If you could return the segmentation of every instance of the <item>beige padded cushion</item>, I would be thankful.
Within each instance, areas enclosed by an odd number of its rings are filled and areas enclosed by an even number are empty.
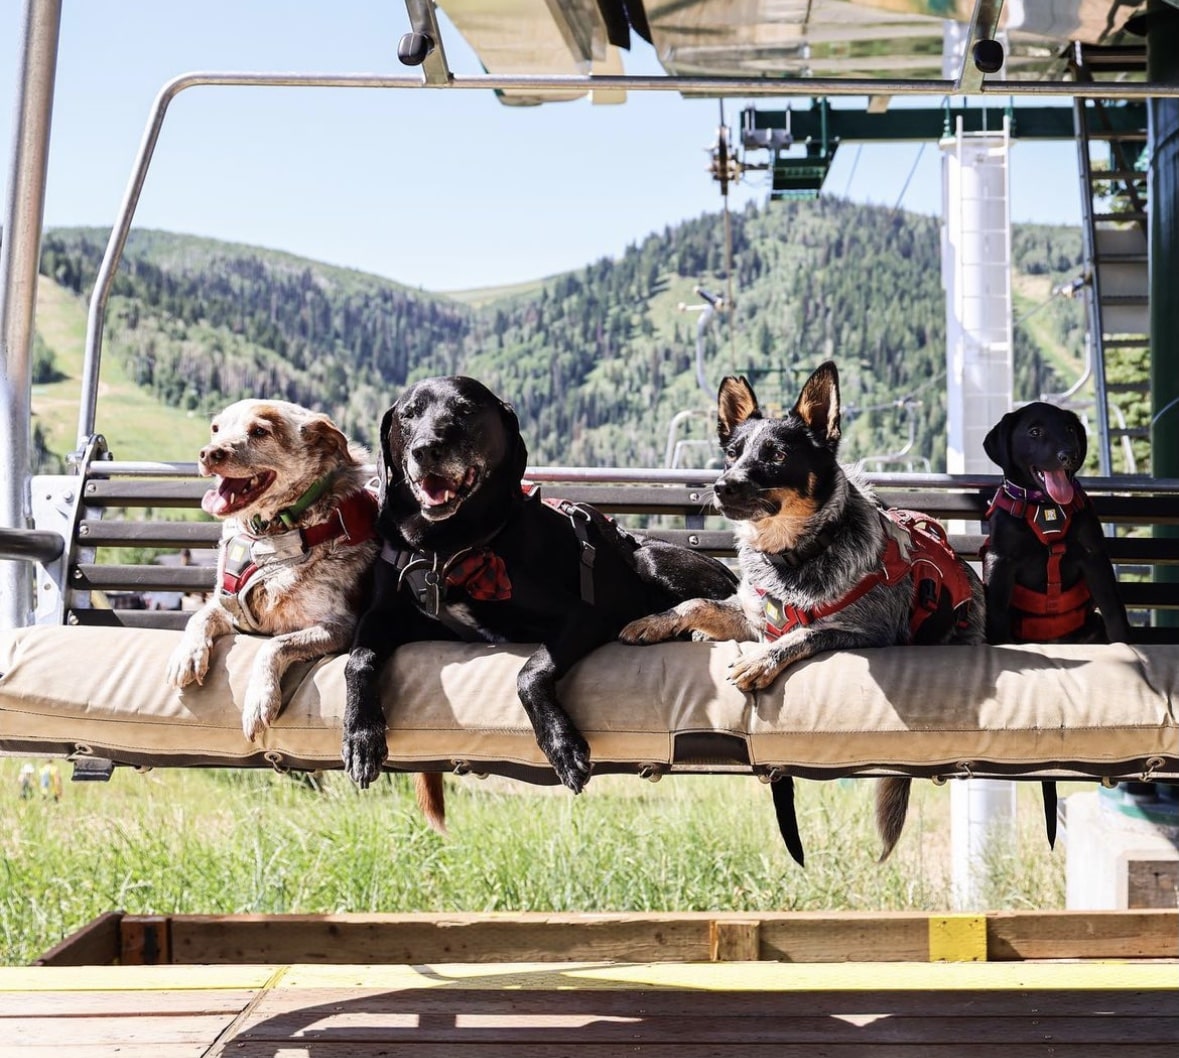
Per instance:
[[[728,667],[750,644],[673,643],[643,648],[611,643],[580,663],[561,684],[562,701],[588,740],[598,766],[671,765],[678,737],[716,731],[733,736],[752,766],[787,766],[803,774],[842,774],[889,767],[962,774],[964,770],[1038,770],[1118,775],[1155,757],[1166,761],[1157,771],[1175,773],[1179,757],[1179,646],[908,647],[833,653],[797,665],[765,692],[745,695],[724,681]],[[239,706],[260,639],[239,634],[218,641],[206,684],[177,692],[164,684],[165,664],[180,632],[110,628],[39,627],[0,633],[0,749],[10,752],[87,752],[133,763],[243,763],[296,762],[301,766],[339,767],[345,656],[294,667],[284,682],[285,709],[258,746],[241,735]],[[460,761],[505,763],[507,772],[547,768],[515,692],[516,676],[531,647],[416,643],[400,649],[384,674],[383,693],[389,724],[390,765],[405,767]]]

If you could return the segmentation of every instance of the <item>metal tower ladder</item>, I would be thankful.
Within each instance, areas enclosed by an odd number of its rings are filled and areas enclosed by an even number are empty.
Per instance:
[[[1146,110],[1142,103],[1075,97],[1073,104],[1081,184],[1083,253],[1085,258],[1087,319],[1096,406],[1100,474],[1138,473],[1149,434],[1150,324],[1149,296]],[[1087,47],[1077,44],[1070,63],[1077,79],[1092,81],[1094,69],[1133,78],[1145,72],[1146,47]],[[1133,122],[1110,121],[1112,108],[1135,108]]]

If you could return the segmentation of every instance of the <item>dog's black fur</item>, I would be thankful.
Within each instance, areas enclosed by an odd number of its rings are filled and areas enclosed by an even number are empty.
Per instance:
[[[1003,416],[984,438],[984,451],[1003,471],[1004,480],[995,501],[1007,492],[1041,509],[1048,508],[1052,525],[1066,526],[1060,538],[1065,547],[1059,559],[1060,590],[1067,593],[1083,581],[1091,597],[1084,612],[1076,611],[1075,628],[1050,635],[1018,614],[1012,600],[1018,587],[1042,596],[1047,588],[1050,548],[1024,516],[993,502],[990,512],[990,534],[984,552],[984,576],[987,604],[987,641],[993,644],[1017,642],[1060,642],[1091,643],[1128,641],[1129,626],[1099,520],[1075,479],[1084,462],[1087,446],[1083,424],[1074,412],[1043,402],[1034,402]],[[1054,845],[1057,820],[1055,783],[1042,782],[1045,824],[1049,844]]]
[[[725,469],[714,487],[717,505],[735,525],[742,576],[739,593],[722,603],[696,599],[627,626],[621,636],[627,642],[654,642],[691,630],[719,639],[760,639],[764,645],[747,653],[733,668],[729,679],[742,690],[764,689],[789,666],[824,651],[910,644],[914,589],[911,571],[891,583],[878,583],[833,614],[822,616],[773,638],[782,613],[790,606],[808,612],[838,602],[880,570],[890,534],[902,545],[901,532],[882,512],[870,489],[842,468],[836,458],[842,429],[837,367],[828,361],[808,378],[794,406],[783,418],[766,418],[745,378],[726,377],[718,394],[718,436],[725,454]],[[965,563],[957,563],[969,585],[965,613],[940,612],[941,620],[923,625],[921,642],[960,643],[983,642],[983,585]],[[877,820],[886,858],[901,833],[907,808],[910,780],[889,777],[878,787]],[[787,844],[796,860],[802,863],[788,790],[774,783],[775,801]]]
[[[386,545],[375,571],[374,601],[360,621],[346,668],[347,695],[342,752],[347,772],[363,788],[376,778],[387,755],[386,724],[376,688],[380,670],[399,644],[431,639],[461,639],[542,644],[521,669],[517,689],[539,743],[561,782],[577,793],[589,780],[591,765],[587,743],[559,702],[555,685],[574,663],[613,638],[627,621],[696,595],[724,598],[734,591],[737,577],[719,561],[671,544],[632,537],[597,512],[584,506],[570,516],[524,494],[520,485],[528,455],[514,411],[478,381],[460,376],[425,380],[408,388],[386,413],[381,425],[382,498],[377,528]],[[438,617],[422,611],[399,573],[397,553],[423,555],[440,566],[468,548],[491,550],[502,561],[510,587],[510,599],[477,599],[458,586],[443,590]],[[593,549],[591,601],[585,598],[582,534]]]
[[[1074,477],[1083,464],[1087,447],[1083,424],[1075,413],[1044,402],[1034,402],[1003,416],[984,438],[984,451],[1001,468],[1005,480],[1020,489],[1042,494],[1048,504],[1068,504],[1079,487]],[[1012,593],[1016,585],[1041,594],[1046,586],[1048,549],[1024,519],[996,506],[990,515],[990,537],[983,561],[987,596],[987,638],[992,644],[1024,641],[1012,625]],[[1077,642],[1127,641],[1129,626],[1100,523],[1089,504],[1072,513],[1064,540],[1066,548],[1061,560],[1061,588],[1066,591],[1082,580],[1087,584],[1097,611],[1091,611],[1082,627],[1058,641]]]

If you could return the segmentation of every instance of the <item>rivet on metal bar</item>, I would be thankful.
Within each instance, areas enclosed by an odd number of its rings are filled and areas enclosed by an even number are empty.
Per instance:
[[[659,782],[664,774],[664,766],[660,764],[652,762],[640,764],[637,773],[639,778],[655,783]]]

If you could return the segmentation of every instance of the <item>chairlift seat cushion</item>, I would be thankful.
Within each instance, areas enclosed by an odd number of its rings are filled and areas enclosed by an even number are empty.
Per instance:
[[[754,644],[678,642],[645,647],[608,644],[577,665],[561,684],[562,701],[588,740],[597,771],[767,771],[777,768],[811,778],[869,774],[1135,777],[1179,775],[1179,645],[916,647],[850,651],[822,655],[793,668],[764,692],[742,693],[725,680],[730,665]],[[266,766],[318,769],[341,768],[340,735],[345,698],[344,655],[296,666],[285,676],[283,713],[255,744],[240,729],[240,704],[261,638],[238,634],[217,641],[206,682],[178,691],[165,684],[164,668],[180,632],[106,627],[39,626],[0,633],[0,751],[10,754],[100,757],[140,766]],[[382,676],[391,768],[493,772],[540,783],[555,782],[516,694],[516,678],[531,647],[425,642],[400,648]]]

